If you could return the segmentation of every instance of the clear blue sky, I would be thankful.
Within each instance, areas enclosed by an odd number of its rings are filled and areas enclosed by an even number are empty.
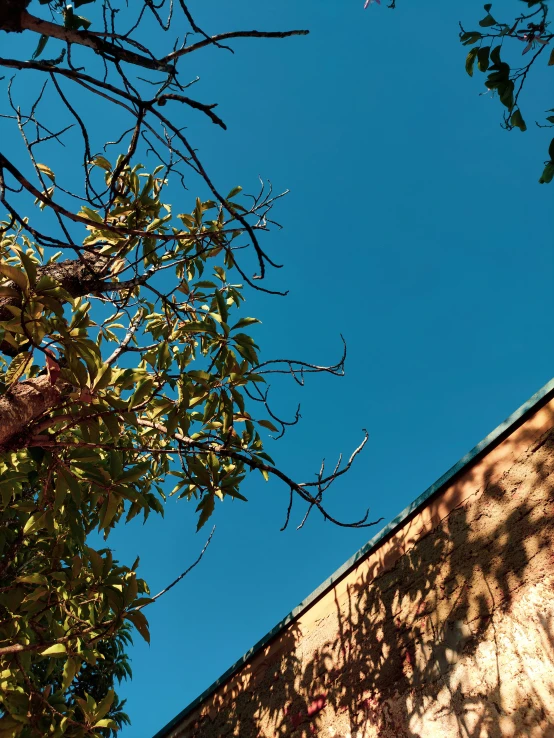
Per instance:
[[[240,28],[272,29],[310,28],[310,37],[277,41],[236,41],[236,54],[202,52],[189,60],[190,76],[202,75],[194,93],[204,101],[217,101],[230,130],[225,134],[196,116],[183,120],[222,187],[255,190],[257,174],[270,178],[277,189],[292,190],[277,212],[284,230],[267,241],[277,258],[286,264],[272,284],[291,289],[287,299],[250,294],[246,312],[264,320],[257,333],[265,358],[287,356],[332,363],[341,351],[340,332],[348,342],[347,376],[342,380],[315,376],[304,389],[284,383],[274,387],[275,405],[291,411],[301,400],[303,422],[269,450],[284,470],[301,480],[312,476],[324,456],[331,465],[339,452],[349,453],[368,428],[371,441],[347,478],[329,491],[328,506],[339,517],[353,520],[370,505],[372,517],[390,520],[554,374],[552,333],[554,252],[552,233],[554,188],[536,184],[551,136],[532,125],[546,106],[546,67],[528,87],[528,133],[501,131],[499,102],[482,95],[482,75],[471,80],[462,68],[466,50],[457,42],[458,19],[473,27],[482,14],[482,2],[445,3],[438,0],[399,0],[395,12],[374,4],[364,12],[362,0],[194,1],[190,6],[209,33]],[[279,532],[286,509],[286,490],[255,475],[244,487],[250,503],[217,506],[215,539],[200,566],[148,612],[153,637],[150,648],[137,637],[133,653],[134,682],[120,687],[133,721],[123,738],[150,738],[379,530],[337,530],[314,516],[304,530]],[[183,502],[169,505],[165,520],[135,521],[110,541],[128,564],[140,553],[142,574],[158,592],[197,557],[207,533],[195,534],[193,509]],[[522,6],[511,0],[502,7]]]

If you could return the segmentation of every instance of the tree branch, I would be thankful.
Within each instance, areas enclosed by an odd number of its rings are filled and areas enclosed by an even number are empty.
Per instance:
[[[153,603],[175,586],[177,584],[200,563],[207,549],[210,544],[216,528],[215,524],[200,554],[194,563],[191,565],[170,584],[150,599],[150,601],[132,609],[131,612],[140,610]]]
[[[106,41],[92,32],[68,29],[48,21],[40,19],[24,11],[21,15],[21,30],[28,30],[69,43],[73,43],[93,49],[99,55],[111,57],[116,60],[158,71],[164,71],[171,74],[175,72],[174,67],[165,60],[159,61],[152,57],[145,56]]]
[[[4,450],[17,437],[24,433],[29,423],[57,405],[64,399],[64,395],[68,392],[69,386],[61,381],[52,386],[49,376],[47,374],[20,382],[0,397],[0,451]]]
[[[184,55],[192,52],[204,47],[217,44],[221,41],[234,38],[284,38],[294,36],[304,36],[309,34],[309,30],[294,30],[282,32],[266,32],[253,30],[251,31],[240,31],[223,33],[203,40],[184,48],[175,51],[169,54],[160,61],[165,62],[170,62]]]
[[[368,439],[368,435],[365,431],[364,439],[351,455],[347,464],[342,470],[335,469],[334,473],[324,478],[321,473],[315,482],[298,483],[276,467],[252,458],[223,444],[200,442],[179,433],[169,434],[165,426],[161,424],[141,418],[137,418],[138,425],[153,428],[167,435],[188,447],[206,453],[212,452],[241,462],[251,469],[264,471],[278,478],[286,484],[290,490],[296,493],[312,507],[316,506],[325,519],[341,527],[369,527],[379,522],[382,518],[376,521],[366,522],[369,515],[369,508],[363,518],[353,523],[344,523],[331,516],[324,508],[321,503],[322,493],[337,478],[349,470],[355,458],[362,450]],[[307,490],[311,487],[318,487],[318,492],[315,496]]]

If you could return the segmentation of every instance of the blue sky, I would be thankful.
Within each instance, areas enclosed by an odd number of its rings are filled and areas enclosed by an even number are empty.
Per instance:
[[[347,375],[343,379],[315,376],[302,391],[293,383],[273,387],[274,404],[286,413],[302,402],[302,423],[268,449],[282,468],[300,481],[312,477],[324,456],[331,465],[339,452],[350,453],[368,429],[371,441],[347,477],[330,490],[327,505],[338,518],[355,519],[370,505],[372,517],[389,521],[554,374],[552,273],[554,268],[552,188],[536,184],[551,136],[531,123],[546,108],[546,66],[530,83],[525,106],[530,131],[506,133],[500,128],[501,104],[484,95],[481,74],[470,80],[463,66],[466,50],[458,43],[458,20],[472,27],[483,14],[481,2],[445,3],[437,0],[399,1],[396,12],[374,4],[364,12],[362,0],[276,0],[270,4],[247,0],[190,2],[199,22],[211,33],[238,28],[280,29],[310,28],[311,36],[280,41],[237,41],[235,53],[204,51],[190,57],[182,76],[202,76],[194,92],[203,101],[216,101],[229,129],[225,134],[195,115],[183,121],[222,189],[239,184],[252,192],[260,175],[291,191],[276,213],[284,228],[265,243],[286,266],[272,277],[271,285],[291,290],[285,299],[249,293],[246,312],[263,319],[257,333],[264,358],[287,356],[331,364],[341,352],[340,333],[348,343]],[[137,637],[133,653],[134,681],[120,687],[133,721],[123,738],[149,738],[192,700],[380,529],[344,530],[325,524],[314,515],[304,530],[279,532],[286,510],[286,490],[255,475],[243,488],[250,503],[218,505],[215,537],[200,566],[148,611],[153,638],[150,648]],[[124,562],[141,554],[141,572],[157,592],[196,558],[208,533],[195,534],[194,509],[183,502],[169,505],[165,520],[135,521],[109,541]],[[192,205],[173,203],[178,212]],[[501,7],[520,7],[514,0]]]
[[[340,351],[339,333],[348,341],[347,376],[341,380],[316,376],[301,393],[294,384],[275,387],[275,401],[290,410],[301,400],[303,422],[271,450],[284,468],[304,480],[318,469],[322,456],[332,462],[340,451],[349,453],[367,427],[371,442],[346,479],[329,491],[329,507],[344,519],[355,519],[367,506],[386,523],[552,376],[554,364],[550,325],[553,305],[552,189],[536,184],[549,138],[545,131],[501,131],[499,102],[482,96],[482,78],[470,79],[462,68],[466,52],[457,41],[458,19],[473,25],[482,15],[481,3],[399,2],[395,12],[373,5],[364,13],[361,1],[242,2],[195,3],[199,17],[211,31],[230,28],[310,28],[310,37],[279,42],[236,42],[236,54],[205,54],[200,69],[203,100],[217,100],[230,131],[224,134],[197,121],[204,156],[226,184],[254,187],[256,174],[271,178],[276,188],[292,190],[277,213],[285,229],[270,240],[274,252],[286,265],[275,283],[291,289],[288,298],[249,297],[248,311],[264,320],[258,335],[267,355],[299,356],[331,363]],[[285,512],[286,490],[253,477],[246,486],[249,505],[228,505],[218,511],[216,536],[201,565],[151,613],[152,646],[137,643],[134,653],[134,683],[122,690],[135,723],[126,734],[143,738],[172,718],[376,532],[335,529],[314,517],[303,531],[278,532]],[[129,553],[141,550],[145,575],[156,591],[194,559],[206,535],[194,536],[190,511],[178,506],[162,520],[127,532],[120,542]],[[529,106],[539,114],[543,104],[539,87],[530,91]]]

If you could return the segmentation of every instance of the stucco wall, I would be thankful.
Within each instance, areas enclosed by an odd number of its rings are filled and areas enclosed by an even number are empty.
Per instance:
[[[483,458],[472,465],[366,559],[357,565],[168,734],[172,738],[265,738],[321,736],[343,738],[554,738],[554,431],[554,404],[553,400],[532,415]]]

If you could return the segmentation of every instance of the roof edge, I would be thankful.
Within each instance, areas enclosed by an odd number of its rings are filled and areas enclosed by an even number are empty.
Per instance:
[[[382,529],[304,600],[287,615],[214,682],[158,732],[152,738],[167,738],[172,730],[178,726],[186,717],[208,697],[226,682],[260,650],[265,646],[288,625],[295,620],[318,600],[364,558],[368,556],[418,512],[428,501],[480,458],[509,435],[531,415],[554,396],[554,377],[466,454],[444,474],[430,486]]]

